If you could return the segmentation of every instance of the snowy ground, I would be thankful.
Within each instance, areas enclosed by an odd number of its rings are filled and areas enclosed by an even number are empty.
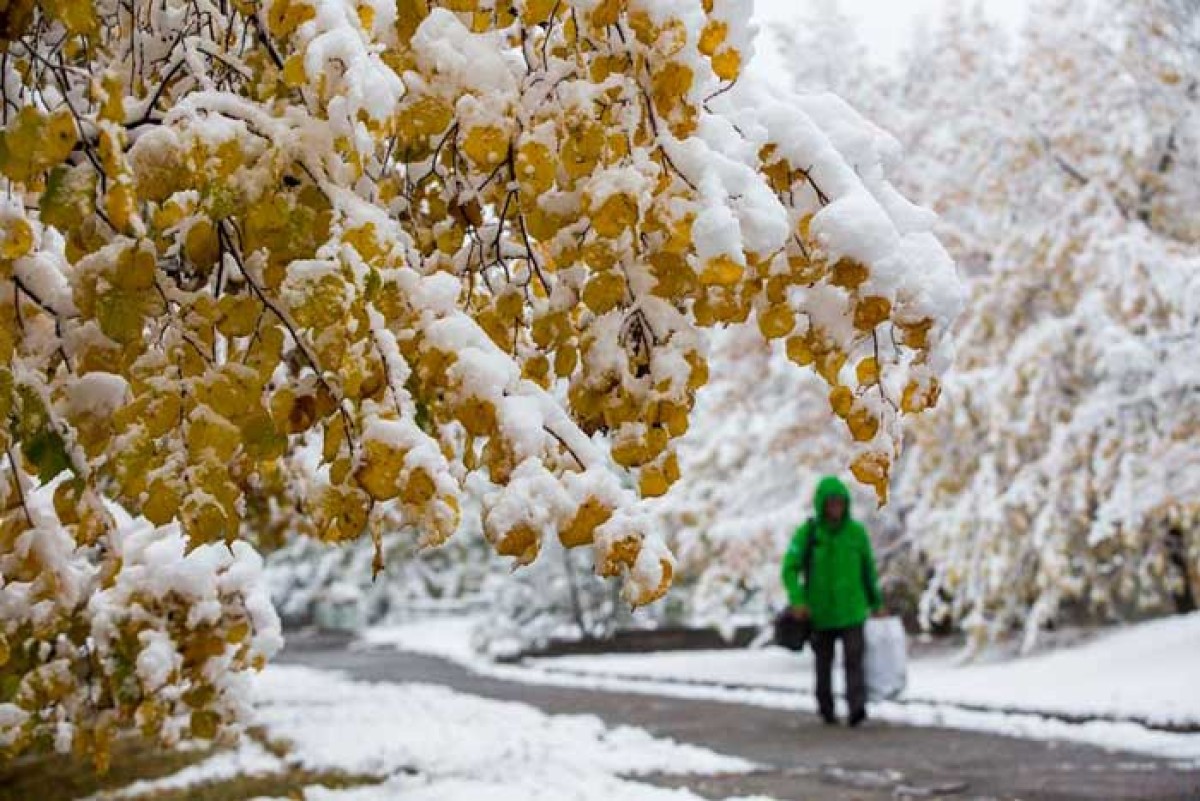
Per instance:
[[[909,687],[899,700],[873,706],[875,718],[912,725],[936,725],[994,732],[1036,739],[1066,740],[1193,761],[1200,759],[1200,614],[1151,622],[1108,633],[1084,644],[1028,658],[959,665],[945,656],[914,660],[909,667]],[[470,647],[471,620],[456,618],[367,631],[366,644],[391,646],[451,658],[476,670],[514,680],[709,699],[811,710],[811,667],[808,654],[798,656],[775,649],[567,657],[533,660],[522,666],[494,665],[477,656]]]
[[[219,753],[206,761],[161,780],[146,782],[94,797],[94,801],[137,798],[160,790],[177,789],[232,776],[281,772],[287,767],[378,777],[379,784],[340,790],[309,788],[304,801],[388,801],[402,796],[407,801],[560,801],[567,798],[576,801],[699,801],[698,797],[684,790],[665,790],[630,778],[652,774],[682,775],[745,772],[755,767],[743,760],[721,756],[704,749],[655,738],[641,730],[627,727],[610,728],[592,716],[549,716],[527,705],[482,699],[435,686],[414,684],[374,684],[351,681],[335,673],[296,667],[270,667],[256,682],[256,724],[264,727],[271,741],[289,743],[289,753],[280,759],[249,738],[235,751]]]

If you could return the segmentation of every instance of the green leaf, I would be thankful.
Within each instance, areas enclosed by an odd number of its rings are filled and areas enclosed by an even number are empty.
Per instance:
[[[79,224],[80,220],[92,212],[95,201],[95,176],[85,167],[57,166],[50,171],[47,178],[46,187],[38,203],[42,221],[65,231]]]
[[[37,468],[39,481],[48,482],[72,465],[66,450],[65,442],[53,425],[48,412],[40,396],[28,386],[20,385],[17,391],[20,402],[20,412],[13,422],[12,431],[20,442],[23,455]]]
[[[378,297],[383,285],[381,277],[378,271],[374,268],[370,268],[366,276],[364,289],[366,299],[373,302]]]
[[[242,438],[242,447],[248,455],[255,459],[263,461],[277,458],[282,456],[287,444],[287,439],[278,433],[272,420],[267,414],[260,411],[250,416],[241,426]]]
[[[102,332],[111,339],[120,344],[131,344],[142,339],[144,324],[144,314],[143,299],[140,292],[112,289],[98,296],[96,300],[96,316]]]
[[[0,676],[0,703],[6,703],[11,701],[16,695],[20,687],[21,681],[21,676],[16,674],[5,674]]]
[[[65,443],[57,431],[47,427],[22,443],[22,454],[36,467],[39,480],[43,483],[48,482],[64,471],[71,468],[71,462],[66,450]]]
[[[14,386],[14,382],[11,371],[7,369],[0,369],[0,422],[7,426],[9,418],[13,411],[14,407],[14,398],[13,394]]]

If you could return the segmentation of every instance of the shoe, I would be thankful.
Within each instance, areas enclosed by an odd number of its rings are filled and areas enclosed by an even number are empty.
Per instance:
[[[867,720],[867,714],[864,708],[859,710],[856,710],[851,713],[848,721],[849,727],[858,727]]]
[[[839,724],[839,721],[836,715],[837,714],[821,712],[820,716],[826,726],[835,726]]]

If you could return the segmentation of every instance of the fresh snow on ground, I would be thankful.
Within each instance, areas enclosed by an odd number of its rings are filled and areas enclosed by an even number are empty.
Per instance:
[[[393,646],[401,650],[445,658],[460,663],[474,663],[481,659],[478,651],[473,646],[473,634],[477,627],[485,623],[484,615],[462,615],[433,617],[396,624],[388,624],[371,627],[362,632],[361,644],[367,646]]]
[[[1020,659],[962,664],[948,654],[911,661],[908,687],[902,698],[907,700],[1069,716],[1124,719],[1164,726],[1200,726],[1200,613],[1187,616],[1161,619],[1108,633],[1086,644]],[[577,672],[809,691],[812,685],[811,651],[798,656],[775,648],[762,650],[563,657],[536,661],[539,665]]]
[[[899,700],[872,705],[873,717],[895,723],[942,726],[998,733],[1033,739],[1076,741],[1113,749],[1195,761],[1200,760],[1200,734],[1158,730],[1148,726],[1200,726],[1200,613],[1137,625],[1100,636],[1089,643],[1031,657],[997,662],[958,664],[948,655],[911,660],[908,688]],[[503,679],[614,691],[657,694],[812,711],[810,653],[797,655],[774,648],[738,650],[563,657],[528,660],[521,665],[496,665],[477,655],[470,646],[473,618],[452,618],[371,629],[364,636],[366,646],[388,646],[452,659],[477,671]]]
[[[750,762],[652,736],[634,727],[608,727],[598,717],[582,715],[548,715],[528,705],[477,698],[433,685],[369,683],[350,680],[337,673],[290,666],[271,666],[254,681],[255,724],[264,727],[270,740],[290,743],[290,753],[281,761],[247,738],[237,751],[222,753],[167,778],[137,784],[120,791],[96,796],[95,800],[135,799],[157,791],[179,788],[238,775],[272,773],[291,767],[379,777],[381,784],[342,790],[307,789],[304,801],[388,801],[401,797],[408,801],[560,801],[567,798],[576,801],[700,801],[686,790],[664,790],[632,779],[654,773],[676,775],[745,772],[755,768]]]

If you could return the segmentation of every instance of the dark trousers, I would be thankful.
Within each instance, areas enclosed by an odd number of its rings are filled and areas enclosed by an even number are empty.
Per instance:
[[[866,690],[864,668],[864,657],[865,645],[863,624],[847,628],[812,631],[811,642],[815,653],[816,677],[816,693],[819,710],[822,715],[828,717],[834,715],[834,702],[832,690],[832,670],[836,642],[841,639],[845,672],[846,698],[851,715],[865,710]]]

